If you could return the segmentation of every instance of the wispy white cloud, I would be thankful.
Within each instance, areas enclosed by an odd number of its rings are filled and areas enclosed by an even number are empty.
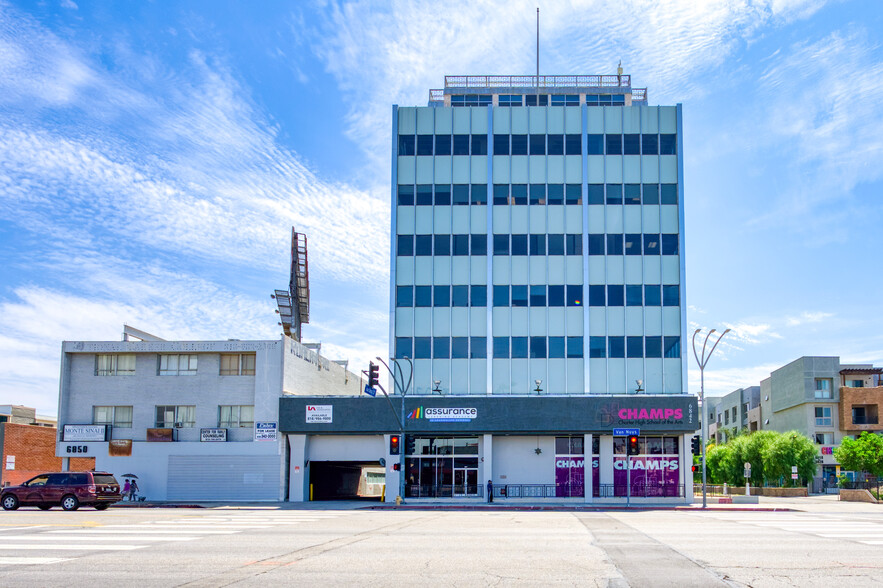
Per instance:
[[[785,319],[786,325],[790,327],[794,327],[806,324],[819,323],[836,315],[834,313],[826,312],[804,312],[797,316],[790,316]]]

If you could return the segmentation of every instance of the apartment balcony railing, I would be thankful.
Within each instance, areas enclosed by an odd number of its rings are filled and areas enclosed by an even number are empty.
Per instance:
[[[852,416],[852,424],[857,425],[875,425],[879,424],[879,416]]]

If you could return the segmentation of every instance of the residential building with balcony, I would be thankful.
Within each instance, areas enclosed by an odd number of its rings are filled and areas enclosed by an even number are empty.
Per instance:
[[[709,411],[709,419],[708,438],[717,443],[725,442],[735,434],[742,432],[752,432],[760,429],[760,386],[751,387],[738,389],[724,396],[708,398]]]

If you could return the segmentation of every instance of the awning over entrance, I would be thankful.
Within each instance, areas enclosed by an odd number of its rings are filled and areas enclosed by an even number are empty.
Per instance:
[[[642,433],[690,433],[699,429],[697,397],[685,395],[629,395],[625,396],[570,396],[548,397],[506,396],[414,396],[405,398],[405,429],[410,434],[455,433],[522,434],[569,434],[578,432],[604,434],[613,434],[616,428],[638,428]],[[324,434],[395,433],[400,428],[386,398],[356,397],[287,397],[280,398],[280,432],[294,434]],[[401,403],[400,397],[391,397],[395,413],[399,414]]]

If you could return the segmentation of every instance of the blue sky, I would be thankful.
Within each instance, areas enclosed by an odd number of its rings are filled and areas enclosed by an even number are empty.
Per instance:
[[[279,331],[269,293],[286,284],[290,226],[308,234],[312,308],[304,339],[322,342],[324,356],[349,359],[356,370],[387,349],[390,105],[424,105],[430,88],[442,87],[444,74],[523,74],[535,71],[535,2],[390,2],[385,0],[352,2],[90,2],[71,0],[0,3],[0,403],[33,405],[47,415],[56,411],[61,340],[118,340],[124,322],[169,339],[277,338]],[[733,328],[708,366],[705,390],[713,395],[756,384],[772,370],[802,355],[839,355],[843,361],[883,364],[883,198],[883,3],[833,0],[575,1],[541,2],[540,69],[542,74],[610,74],[620,59],[637,87],[647,86],[650,104],[684,104],[687,299],[689,326]],[[698,370],[690,369],[690,390],[698,392]]]

